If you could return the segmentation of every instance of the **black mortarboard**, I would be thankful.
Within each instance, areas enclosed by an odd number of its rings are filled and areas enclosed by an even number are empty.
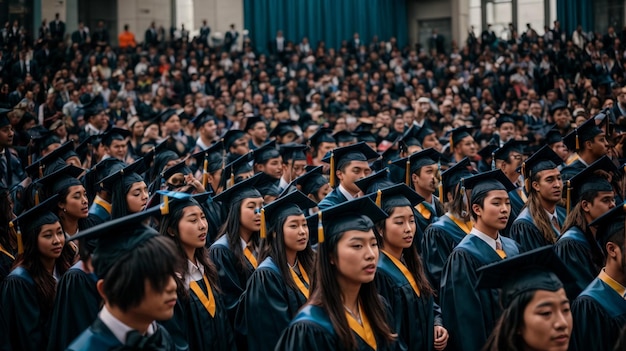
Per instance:
[[[17,246],[18,254],[22,254],[24,252],[22,236],[24,232],[27,235],[35,235],[38,233],[32,233],[35,229],[45,224],[51,224],[59,221],[59,220],[55,213],[58,205],[59,198],[58,194],[55,194],[46,200],[40,203],[36,206],[24,212],[14,219],[8,224],[11,226],[17,226],[16,230],[17,234]]]
[[[224,146],[222,141],[218,141],[205,150],[196,153],[190,156],[196,160],[196,164],[198,168],[205,172],[211,173],[216,171],[222,169],[224,160]]]
[[[526,193],[530,191],[529,182],[535,174],[542,171],[556,169],[564,161],[547,145],[545,145],[522,163],[521,172],[525,180]]]
[[[307,146],[302,144],[294,143],[286,143],[288,144],[283,144],[279,146],[279,151],[282,157],[284,163],[290,160],[307,160],[305,153]]]
[[[249,117],[245,119],[246,123],[244,130],[247,132],[248,131],[251,129],[253,129],[255,125],[259,122],[264,122],[263,117],[259,115],[255,116]]]
[[[376,159],[380,156],[364,142],[358,143],[344,147],[336,148],[328,155],[322,159],[322,162],[329,163],[331,168],[330,171],[330,182],[332,188],[336,184],[335,176],[335,171],[345,166],[348,162],[355,161],[367,161]]]
[[[555,292],[563,288],[563,283],[572,282],[573,278],[566,267],[551,247],[542,247],[479,268],[477,272],[479,273],[478,288],[487,289],[501,289],[500,295],[503,307],[507,308],[514,299],[521,294],[538,290],[543,290]]]
[[[461,126],[450,131],[449,134],[449,144],[450,144],[449,148],[451,151],[453,150],[455,145],[457,145],[460,141],[468,136],[471,136],[470,132],[471,134],[472,129],[465,126]]]
[[[613,235],[620,233],[624,235],[626,216],[626,202],[618,205],[593,221],[588,225],[591,226],[596,227],[596,238],[603,248]]]
[[[430,135],[436,132],[433,131],[433,130],[425,126],[424,126],[420,128],[415,132],[414,136],[419,143],[422,144],[423,144],[425,138]]]
[[[40,178],[44,176],[44,172],[46,168],[58,159],[63,159],[67,155],[71,155],[72,152],[75,156],[73,142],[74,141],[70,140],[37,161],[26,167],[25,170],[29,175],[33,179]]]
[[[545,136],[544,140],[545,144],[550,145],[563,141],[563,138],[560,131],[555,127],[551,128],[553,129],[548,130],[548,131]]]
[[[132,183],[143,181],[143,178],[139,175],[146,171],[147,167],[146,163],[144,162],[143,158],[139,158],[138,160],[101,180],[101,188],[112,189],[115,183],[119,182],[123,182],[125,183],[129,181]]]
[[[332,131],[326,128],[324,128],[320,127],[309,139],[309,143],[311,147],[316,148],[323,142],[332,143],[336,143],[335,139],[332,136]]]
[[[375,201],[376,205],[379,206],[382,210],[398,207],[408,206],[412,208],[425,200],[412,189],[407,186],[407,185],[400,183],[383,188],[369,194],[368,197]]]
[[[491,143],[481,149],[477,152],[481,157],[483,161],[490,159],[492,159],[493,155],[493,152],[498,149],[499,149],[498,145]]]
[[[61,144],[61,140],[54,132],[46,130],[45,129],[41,130],[35,127],[29,130],[29,134],[30,134],[36,150],[40,152],[48,147],[53,144]]]
[[[510,123],[515,124],[516,120],[514,116],[510,115],[502,115],[504,116],[500,116],[496,121],[496,127],[499,128],[505,123]]]
[[[282,137],[289,133],[292,133],[297,134],[292,125],[290,122],[281,122],[276,125],[276,126],[271,132],[268,137],[275,137],[279,136]]]
[[[88,171],[84,178],[85,187],[88,193],[88,197],[92,200],[95,195],[95,192],[99,191],[100,187],[100,181],[110,175],[116,172],[125,167],[125,163],[115,158],[110,157],[101,161]]]
[[[417,135],[420,132],[421,128],[414,124],[407,130],[406,130],[400,139],[401,142],[406,146],[420,146],[421,148],[421,142],[418,140]]]
[[[191,173],[191,171],[187,166],[185,161],[181,161],[166,169],[161,172],[161,177],[167,181],[170,178],[176,174],[182,174],[183,176]]]
[[[255,150],[253,150],[254,164],[265,164],[271,159],[277,158],[281,156],[277,147],[275,139],[266,143],[260,147]]]
[[[310,232],[314,234],[317,227],[317,242],[323,244],[327,239],[350,230],[363,231],[367,232],[373,228],[375,223],[386,218],[386,213],[381,209],[368,197],[360,197],[331,207],[324,210],[320,210],[318,213],[307,218]]]
[[[129,137],[131,136],[131,132],[129,130],[116,127],[113,127],[102,135],[102,144],[106,146],[110,146],[113,140],[124,140]]]
[[[558,110],[565,109],[568,107],[566,103],[560,100],[557,100],[551,105],[549,111],[550,115],[552,115]]]
[[[222,178],[224,181],[230,179],[232,185],[237,181],[236,177],[241,174],[251,172],[253,169],[251,163],[253,160],[253,152],[251,151],[246,154],[239,157],[225,166],[222,173]]]
[[[471,166],[469,159],[467,157],[462,160],[446,170],[441,174],[442,181],[442,192],[440,195],[440,200],[445,201],[447,192],[453,192],[458,183],[463,188],[462,180],[468,178],[472,176],[472,174],[468,168]]]
[[[439,164],[440,160],[442,156],[439,152],[432,148],[430,148],[414,153],[408,157],[400,159],[396,161],[392,162],[392,164],[403,169],[405,174],[405,183],[410,186],[411,183],[411,174],[415,173],[418,170],[425,166]]]
[[[172,116],[177,115],[176,110],[174,109],[166,109],[161,113],[159,114],[159,118],[162,123],[164,123],[168,121]]]
[[[85,120],[87,120],[91,117],[97,115],[101,112],[105,110],[104,105],[103,106],[101,95],[97,95],[97,96],[92,98],[88,103],[83,106]]]
[[[364,131],[356,133],[357,141],[357,142],[376,143],[377,143],[377,141],[376,136],[369,131]]]
[[[383,169],[375,173],[369,175],[355,182],[355,185],[365,194],[369,194],[378,190],[389,186],[394,183],[389,179],[389,172],[388,168],[383,168]]]
[[[10,121],[8,117],[8,113],[12,111],[12,109],[0,108],[0,128],[4,127],[10,124]]]
[[[566,194],[566,203],[567,213],[569,213],[570,206],[579,202],[582,196],[588,192],[613,191],[613,188],[609,181],[602,176],[595,173],[599,171],[610,172],[617,174],[618,170],[609,157],[605,155],[575,175],[565,182]]]
[[[286,195],[281,197],[262,207],[261,212],[261,227],[260,234],[261,238],[265,238],[268,231],[275,232],[276,226],[283,222],[288,216],[304,214],[304,210],[317,206],[317,204],[300,191],[295,190]]]
[[[604,133],[596,124],[595,118],[590,118],[563,138],[564,144],[571,150],[580,150],[581,146],[584,142],[592,140],[596,136]]]
[[[161,206],[166,207],[165,202],[167,199],[167,204],[168,214],[171,214],[182,208],[195,205],[202,207],[201,203],[202,204],[206,202],[211,196],[211,192],[207,192],[196,194],[191,194],[184,192],[168,191],[164,190],[156,191],[160,198],[160,202]],[[156,204],[149,204],[148,207],[149,208]]]
[[[257,173],[257,174],[236,184],[225,190],[220,193],[213,198],[214,201],[220,201],[227,209],[232,204],[247,198],[263,198],[259,191],[255,188],[256,184],[261,180],[262,173]]]
[[[83,184],[76,178],[85,170],[71,165],[64,165],[66,166],[44,177],[37,180],[38,183],[42,184],[45,193],[48,197],[54,194],[58,194],[69,187]]]
[[[292,181],[292,185],[296,186],[297,185],[301,185],[301,190],[305,195],[314,194],[320,189],[323,185],[328,184],[328,180],[323,174],[323,166],[317,166],[311,170]]]
[[[494,151],[493,150],[493,155],[496,160],[508,160],[511,152],[515,152],[523,154],[523,148],[528,142],[512,139],[507,141],[503,146]]]
[[[337,132],[333,134],[333,137],[337,143],[342,143],[355,142],[356,139],[356,135],[346,130],[342,130]]]
[[[501,170],[497,169],[472,176],[464,179],[463,186],[467,189],[472,189],[470,203],[472,205],[479,196],[486,195],[489,191],[498,190],[505,190],[507,193],[516,189],[516,188]]]
[[[279,187],[280,179],[277,179],[263,172],[262,171],[258,181],[256,182],[255,187],[263,197],[268,196],[278,197],[281,192]]]
[[[235,129],[232,129],[227,131],[223,137],[224,147],[228,152],[230,149],[237,140],[245,136],[246,133],[244,131]]]

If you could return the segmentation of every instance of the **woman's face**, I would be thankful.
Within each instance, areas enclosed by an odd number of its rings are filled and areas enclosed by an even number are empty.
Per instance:
[[[259,209],[263,206],[263,200],[262,196],[257,198],[248,198],[243,200],[240,207],[240,224],[243,229],[251,232],[260,231],[261,219]]]
[[[199,206],[188,206],[183,209],[183,213],[178,225],[178,231],[182,245],[187,248],[197,249],[202,247],[206,244],[206,240],[208,224],[207,220],[203,211]]]
[[[147,204],[148,196],[148,188],[144,181],[139,181],[141,182],[136,182],[131,185],[130,189],[126,195],[126,200],[129,213],[137,213],[143,210]]]
[[[309,232],[306,219],[303,213],[299,215],[294,215],[288,216],[283,225],[283,229],[285,250],[291,252],[298,252],[304,250],[307,246],[308,242]]]
[[[414,236],[416,229],[416,225],[414,215],[412,209],[408,206],[403,207],[398,207],[394,208],[389,217],[385,219],[385,227],[383,235],[384,247],[390,250],[397,251],[408,248],[412,245]]]
[[[355,230],[349,230],[344,233],[337,245],[337,249],[336,260],[333,260],[337,268],[339,281],[349,285],[367,283],[373,281],[376,271],[376,265],[378,261],[379,253],[379,248],[373,229],[366,232]]]
[[[140,137],[143,135],[144,131],[144,127],[142,123],[140,122],[138,122],[134,124],[132,129],[133,131],[133,136],[136,137]]]
[[[40,253],[44,258],[55,259],[61,255],[63,247],[65,243],[65,235],[63,230],[59,222],[56,222],[52,224],[45,224],[41,227],[38,238],[38,249]]]
[[[89,209],[88,205],[88,201],[86,191],[83,185],[74,185],[69,188],[68,194],[65,199],[65,204],[60,204],[60,206],[63,210],[64,214],[78,219],[87,218]]]
[[[569,341],[573,322],[569,302],[565,293],[563,288],[555,292],[540,290],[536,291],[533,298],[524,309],[523,324],[522,330],[519,331],[526,346],[526,349],[534,350],[557,351],[564,351],[568,349]]]
[[[581,205],[584,211],[588,213],[593,220],[599,217],[610,210],[615,207],[615,197],[613,191],[600,191],[593,200],[592,202],[584,201],[586,200],[581,201]]]

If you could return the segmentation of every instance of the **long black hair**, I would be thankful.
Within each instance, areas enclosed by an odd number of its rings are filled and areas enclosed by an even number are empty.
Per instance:
[[[131,173],[121,176],[123,178],[113,184],[111,204],[112,204],[111,216],[113,220],[114,219],[123,217],[129,214],[128,203],[126,198],[128,193],[134,184],[140,182],[144,182],[143,178],[132,171]]]
[[[509,306],[505,308],[493,331],[484,346],[483,351],[522,351],[524,348],[524,340],[519,332],[524,324],[524,311],[526,307],[534,297],[536,290],[521,293],[512,300]]]
[[[218,238],[224,235],[226,236],[229,248],[237,260],[236,264],[240,270],[247,269],[247,259],[244,254],[241,245],[241,239],[240,235],[241,227],[241,207],[243,203],[249,197],[247,197],[231,202],[226,220],[219,231]],[[257,248],[260,242],[259,237],[259,232],[257,231],[252,234],[250,239]],[[258,197],[262,198],[259,193]]]

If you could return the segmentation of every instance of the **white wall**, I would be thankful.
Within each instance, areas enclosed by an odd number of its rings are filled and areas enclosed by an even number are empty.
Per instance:
[[[55,18],[55,14],[58,13],[60,14],[60,19],[66,22],[66,4],[65,0],[41,0],[41,16],[42,20],[46,19],[49,24]],[[39,25],[36,27],[39,28]]]
[[[244,29],[244,17],[243,0],[193,0],[194,30],[198,30],[202,25],[202,21],[206,19],[208,24],[211,29],[211,33],[219,32],[224,33],[229,30],[231,24],[235,24],[235,28],[240,31]],[[241,39],[237,42],[241,43]]]
[[[408,15],[407,19],[409,34],[409,41],[412,46],[418,42],[419,34],[418,21],[426,19],[435,19],[448,18],[452,17],[452,0],[409,0],[407,4],[407,9]]]
[[[117,0],[118,18],[117,27],[119,33],[121,33],[125,24],[130,25],[130,31],[134,33],[137,42],[143,42],[144,38],[144,33],[153,20],[156,24],[157,28],[162,25],[168,34],[171,23],[171,0]]]

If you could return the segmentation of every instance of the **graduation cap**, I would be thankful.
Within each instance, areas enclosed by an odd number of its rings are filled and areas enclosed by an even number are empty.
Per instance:
[[[279,146],[279,151],[283,159],[283,163],[287,163],[290,160],[307,160],[305,152],[308,147],[306,145],[295,143],[286,143],[288,144],[283,144]]]
[[[328,155],[322,159],[322,162],[329,163],[330,165],[330,185],[334,188],[336,181],[336,171],[352,161],[367,161],[375,159],[380,156],[364,142],[358,143],[344,147],[336,148]]]
[[[289,133],[293,133],[297,135],[296,131],[293,128],[292,124],[289,122],[279,122],[269,135],[269,137],[282,137],[288,134]]]
[[[274,234],[277,228],[288,216],[304,214],[304,210],[317,206],[317,204],[300,191],[296,190],[275,200],[261,208],[261,222],[260,237],[265,239],[269,228],[270,233]]]
[[[494,144],[495,143],[491,143],[486,146],[478,151],[478,155],[482,158],[482,160],[486,162],[488,160],[493,160],[494,154],[493,156],[494,151],[495,151],[499,149],[498,145]],[[495,168],[495,166],[492,161],[492,164],[491,169]]]
[[[258,173],[251,177],[233,185],[229,188],[223,191],[219,194],[214,197],[213,200],[222,202],[226,208],[230,208],[231,204],[242,200],[248,198],[262,198],[262,196],[255,186],[260,181],[263,176],[263,173]]]
[[[495,190],[505,190],[507,193],[516,189],[516,187],[506,176],[500,169],[482,173],[464,179],[463,186],[467,189],[472,189],[471,196],[469,205],[473,204],[478,197],[485,195],[489,192]]]
[[[300,185],[302,192],[306,195],[312,194],[316,194],[319,189],[326,184],[328,184],[328,180],[324,177],[323,172],[323,166],[317,166],[292,181],[291,185],[295,186]]]
[[[63,190],[75,185],[84,185],[76,178],[85,171],[72,165],[65,165],[63,168],[59,169],[44,177],[37,180],[38,183],[42,184],[45,193],[49,197],[54,194],[60,194]]]
[[[279,186],[280,180],[268,175],[262,171],[258,181],[256,182],[255,187],[263,197],[268,196],[278,197],[281,192]]]
[[[525,186],[524,190],[528,193],[530,190],[530,179],[540,171],[556,169],[564,161],[547,145],[545,145],[523,162],[521,168],[521,172],[524,178]]]
[[[36,127],[29,130],[29,134],[31,138],[37,152],[39,152],[54,144],[61,144],[61,140],[55,133],[44,128],[40,129]]]
[[[529,142],[512,139],[507,141],[503,146],[493,151],[493,158],[496,160],[508,160],[510,156],[511,152],[516,152],[520,154],[524,154],[523,153],[524,144],[525,146]]]
[[[418,140],[417,135],[420,131],[422,128],[418,127],[417,125],[413,124],[403,135],[400,140],[407,146],[422,146],[420,141]]]
[[[387,187],[393,184],[389,178],[389,168],[384,168],[379,171],[369,175],[355,182],[355,185],[365,194],[369,194],[375,192],[379,189]]]
[[[265,123],[263,117],[259,115],[255,116],[245,118],[246,124],[244,129],[246,132],[254,128],[254,127],[258,122],[262,122]]]
[[[246,132],[242,130],[232,129],[226,132],[222,139],[224,144],[225,151],[229,151],[230,149],[237,140],[245,136]]]
[[[386,218],[387,214],[381,209],[368,197],[360,197],[331,207],[324,210],[320,210],[317,214],[307,217],[310,232],[315,233],[314,229],[317,228],[317,242],[322,245],[327,239],[350,230],[364,231],[366,232],[372,229],[375,223]]]
[[[164,110],[162,113],[159,114],[159,120],[163,123],[167,122],[170,118],[177,114],[175,109],[170,109],[172,108]]]
[[[144,173],[147,169],[146,163],[144,162],[143,158],[139,158],[139,159],[127,166],[108,176],[100,181],[102,188],[113,189],[114,185],[118,183],[124,183],[126,186],[131,185],[134,183],[144,181],[140,174]]]
[[[357,142],[376,143],[377,143],[377,141],[376,136],[369,131],[362,131],[356,133]]]
[[[76,156],[78,155],[74,152],[74,146],[72,140],[70,140],[37,161],[26,167],[25,170],[33,180],[44,176],[44,171],[46,167],[52,164],[59,159],[63,159],[63,163],[67,157]]]
[[[333,134],[333,138],[335,139],[337,143],[345,143],[354,142],[356,138],[356,134],[353,133],[346,130],[342,130],[337,132]]]
[[[569,214],[572,203],[578,203],[585,194],[589,192],[594,192],[603,191],[612,192],[613,188],[609,181],[604,177],[598,174],[598,171],[613,172],[614,174],[618,172],[618,170],[609,157],[605,155],[575,175],[565,182],[566,192],[566,209]]]
[[[463,139],[468,136],[471,136],[470,132],[471,134],[472,129],[465,126],[461,126],[450,131],[449,134],[449,150],[453,150],[455,145],[456,145]]]
[[[10,121],[8,117],[8,113],[12,111],[12,109],[0,108],[0,128],[10,125]]]
[[[246,154],[239,157],[225,166],[223,170],[222,177],[224,181],[229,179],[232,186],[236,181],[237,176],[245,173],[252,172],[252,167],[250,163],[253,161],[253,152],[251,151]]]
[[[440,197],[440,201],[444,203],[447,193],[453,191],[456,187],[458,183],[460,186],[460,192],[464,194],[465,192],[463,180],[472,176],[472,174],[468,168],[472,165],[467,157],[441,173]]]
[[[59,199],[59,194],[55,194],[46,200],[40,203],[36,206],[24,212],[8,223],[10,227],[16,227],[17,239],[17,248],[18,254],[22,254],[24,251],[22,233],[26,233],[28,235],[37,235],[33,231],[45,224],[51,224],[59,221],[59,220],[55,213]]]
[[[415,192],[415,191],[404,184],[400,183],[380,189],[367,196],[374,200],[377,206],[384,210],[399,207],[409,206],[409,207],[413,208],[425,199]]]
[[[426,137],[435,133],[435,131],[425,126],[423,126],[417,130],[414,135],[415,139],[421,144],[423,144],[424,140]]]
[[[624,230],[626,226],[626,201],[605,213],[590,223],[589,226],[596,227],[596,238],[603,248],[603,252],[607,242],[609,242],[611,237],[616,234],[625,235]]]
[[[160,190],[155,193],[159,195],[161,201],[157,203],[167,206],[168,210],[168,214],[172,214],[181,209],[190,206],[198,206],[202,207],[201,203],[202,204],[206,202],[211,196],[211,192],[207,192],[196,194],[191,194],[183,192],[170,191],[164,190]],[[152,204],[147,207],[150,208],[156,204]],[[167,205],[164,203],[167,202]]]
[[[88,171],[84,178],[85,187],[88,193],[88,197],[92,200],[95,195],[94,193],[101,189],[101,180],[125,167],[125,163],[115,158],[110,157],[101,161]],[[109,189],[105,188],[105,190],[111,190]]]
[[[501,289],[501,298],[503,307],[507,308],[516,297],[524,293],[539,290],[556,292],[564,287],[563,283],[568,283],[574,280],[566,267],[550,246],[546,246],[523,253],[479,268],[477,272],[480,274],[477,285],[479,289]]]
[[[559,142],[563,141],[563,138],[560,131],[555,127],[554,127],[547,131],[544,139],[544,143],[548,145],[552,145]]]
[[[113,140],[122,140],[122,141],[131,136],[131,132],[129,130],[116,127],[113,127],[102,135],[102,144],[106,146],[110,146]]]
[[[91,117],[97,115],[101,112],[105,110],[102,100],[101,96],[99,95],[97,96],[92,98],[87,104],[83,105],[84,115],[87,120]]]
[[[408,157],[400,159],[391,163],[391,164],[404,169],[405,177],[405,184],[410,186],[411,182],[411,175],[421,168],[427,166],[436,164],[440,167],[440,161],[442,154],[432,148],[429,148],[413,154]]]
[[[359,118],[359,123],[354,130],[355,133],[370,133],[371,135],[371,131],[374,125],[374,121],[372,119],[368,118]]]
[[[179,180],[180,176],[184,176],[190,174],[191,170],[187,167],[186,163],[187,162],[183,160],[170,167],[166,169],[161,172],[161,179],[170,184],[174,186],[183,186],[182,182],[178,181],[179,182],[174,183],[168,182],[172,177],[176,175],[181,175],[175,180]]]
[[[496,121],[496,127],[499,128],[504,124],[506,123],[510,123],[514,124],[516,123],[516,119],[514,116],[510,115],[502,115],[504,116],[500,116]]]
[[[566,109],[568,108],[567,103],[563,102],[565,101],[557,100],[551,105],[549,111],[550,115],[552,115],[557,111],[562,109]]]
[[[316,148],[322,143],[324,142],[329,143],[336,143],[336,141],[332,136],[332,131],[326,128],[320,128],[310,137],[308,142],[311,147]]]
[[[575,150],[577,151],[581,149],[581,146],[584,142],[592,140],[596,136],[604,133],[596,124],[595,118],[590,118],[563,138],[564,144],[571,150]]]
[[[254,164],[265,164],[271,159],[277,158],[281,156],[277,147],[275,139],[266,143],[257,149],[252,151],[254,158]]]
[[[214,172],[223,168],[224,164],[224,147],[223,142],[219,141],[205,150],[196,153],[190,156],[195,159],[199,170],[200,168],[203,173],[203,178],[202,183],[205,188],[208,181],[208,174]]]

